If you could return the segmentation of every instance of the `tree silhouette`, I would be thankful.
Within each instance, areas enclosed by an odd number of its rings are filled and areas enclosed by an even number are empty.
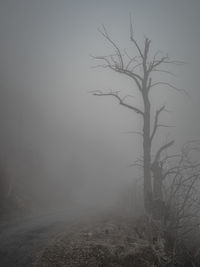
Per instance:
[[[154,80],[153,75],[155,73],[163,73],[169,75],[174,75],[165,67],[169,65],[180,65],[184,62],[169,59],[171,58],[167,55],[163,55],[159,51],[152,56],[150,54],[151,40],[144,36],[144,41],[143,45],[139,45],[138,41],[134,38],[133,26],[132,21],[130,16],[130,41],[136,49],[136,55],[131,56],[125,51],[122,52],[116,43],[110,36],[104,26],[99,30],[100,33],[111,46],[114,50],[113,54],[106,56],[93,56],[93,59],[100,61],[99,67],[107,68],[122,75],[126,76],[134,82],[135,86],[133,89],[140,93],[139,94],[143,103],[143,107],[137,107],[126,102],[127,95],[123,96],[120,95],[120,91],[110,91],[105,92],[98,90],[93,91],[93,95],[98,96],[109,96],[115,98],[121,106],[131,110],[139,116],[143,122],[142,136],[143,140],[143,155],[144,197],[144,206],[147,213],[152,214],[153,210],[154,200],[158,198],[162,198],[159,185],[159,162],[161,154],[168,148],[174,144],[174,140],[172,140],[158,148],[157,153],[153,159],[152,152],[151,154],[153,142],[156,137],[157,130],[161,127],[169,127],[171,126],[160,123],[160,116],[166,109],[164,105],[157,109],[157,110],[153,116],[153,120],[151,119],[152,113],[151,109],[152,103],[150,99],[150,94],[155,86],[164,86],[179,92],[184,92],[184,90],[178,88],[168,82],[158,80]]]

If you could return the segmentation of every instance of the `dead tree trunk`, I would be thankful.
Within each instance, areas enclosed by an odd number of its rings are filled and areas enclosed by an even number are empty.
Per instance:
[[[151,169],[153,174],[153,195],[154,199],[158,199],[162,201],[163,201],[163,191],[162,193],[163,187],[162,189],[163,185],[162,186],[163,182],[163,179],[162,166],[160,162],[156,162],[152,167]]]
[[[150,213],[151,213],[152,205],[152,190],[151,171],[151,149],[150,130],[150,103],[148,98],[148,94],[146,91],[144,94],[143,92],[144,108],[144,113],[143,132],[143,141],[144,169],[144,200],[145,210]]]
[[[144,43],[144,47],[140,46],[134,36],[132,24],[130,19],[130,40],[133,44],[135,49],[136,49],[137,55],[133,57],[126,52],[122,52],[115,42],[112,40],[105,27],[99,31],[109,44],[113,47],[114,51],[111,55],[105,56],[94,56],[94,60],[99,60],[103,62],[103,64],[98,66],[109,69],[126,76],[134,82],[134,88],[141,98],[143,102],[143,107],[139,108],[126,102],[125,99],[129,96],[121,97],[119,94],[120,91],[112,91],[104,93],[100,90],[92,91],[95,96],[111,96],[118,100],[120,105],[129,109],[140,115],[143,121],[143,129],[141,133],[143,140],[143,163],[144,185],[143,191],[144,193],[144,206],[147,213],[152,214],[152,204],[154,199],[152,185],[152,175],[151,171],[152,163],[151,149],[153,140],[159,127],[167,127],[166,125],[162,125],[158,123],[159,116],[166,106],[163,106],[157,110],[154,119],[154,123],[151,124],[151,102],[149,98],[149,95],[153,87],[162,85],[163,86],[167,86],[177,91],[181,91],[169,83],[160,81],[152,83],[153,72],[163,72],[167,74],[171,74],[168,70],[164,70],[159,68],[164,65],[175,64],[179,64],[182,62],[173,61],[167,56],[159,56],[159,52],[156,53],[153,58],[150,58],[149,51],[151,41],[145,37]],[[158,151],[158,156],[165,148],[165,146]]]

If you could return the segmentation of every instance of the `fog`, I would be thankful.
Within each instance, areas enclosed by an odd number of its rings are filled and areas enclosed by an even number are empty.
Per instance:
[[[111,89],[133,94],[133,102],[140,106],[141,102],[130,81],[122,76],[103,68],[92,68],[97,65],[90,55],[107,55],[113,50],[96,29],[104,24],[113,38],[121,48],[132,49],[129,40],[129,12],[133,16],[135,37],[142,42],[144,35],[151,39],[154,51],[161,50],[169,54],[172,58],[184,61],[188,64],[173,69],[176,73],[176,77],[172,77],[173,84],[188,91],[190,98],[171,90],[155,89],[152,99],[154,105],[153,110],[165,103],[171,112],[162,116],[164,121],[177,127],[161,130],[157,143],[161,143],[171,136],[176,140],[175,150],[179,148],[183,142],[189,139],[198,139],[200,135],[199,118],[199,102],[200,98],[199,81],[200,57],[199,49],[200,43],[199,13],[200,9],[200,1],[172,0],[167,1],[161,0],[108,1],[80,0],[72,1],[34,0],[0,0],[0,7],[0,149],[1,176],[6,178],[5,194],[19,196],[32,212],[58,209],[73,206],[93,208],[111,208],[119,201],[121,192],[131,187],[141,174],[137,168],[127,167],[142,155],[142,140],[140,136],[124,134],[129,131],[140,131],[142,123],[136,115],[119,106],[116,101],[110,98],[99,98],[92,95],[89,91]]]

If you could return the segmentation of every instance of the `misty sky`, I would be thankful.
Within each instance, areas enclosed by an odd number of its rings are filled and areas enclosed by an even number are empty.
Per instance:
[[[144,34],[151,39],[153,51],[161,50],[169,54],[172,58],[183,60],[188,64],[173,69],[177,75],[173,80],[173,84],[188,91],[191,95],[190,99],[172,91],[166,92],[166,88],[156,88],[152,100],[159,107],[166,102],[172,113],[165,115],[164,120],[177,125],[176,129],[159,132],[163,135],[158,141],[164,142],[166,138],[173,137],[180,143],[187,139],[199,137],[200,131],[199,105],[200,95],[199,81],[200,59],[200,29],[199,24],[200,2],[196,0],[100,0],[31,0],[0,0],[0,111],[0,138],[2,166],[6,167],[8,174],[18,179],[24,175],[37,176],[37,170],[49,179],[58,181],[62,184],[66,181],[66,188],[88,188],[87,195],[101,196],[105,189],[116,187],[124,181],[130,181],[134,175],[134,171],[125,167],[130,164],[141,154],[140,146],[141,142],[140,137],[122,134],[123,132],[140,130],[141,123],[136,116],[118,105],[113,99],[94,98],[88,91],[99,89],[115,89],[130,93],[134,95],[133,103],[140,103],[133,85],[130,81],[121,76],[103,69],[91,68],[97,64],[92,60],[90,55],[105,55],[113,51],[98,32],[97,28],[104,24],[113,38],[122,49],[127,48],[134,53],[129,41],[129,12],[133,15],[135,36],[142,45]]]

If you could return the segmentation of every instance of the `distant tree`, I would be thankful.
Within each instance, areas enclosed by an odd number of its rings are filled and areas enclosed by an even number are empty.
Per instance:
[[[134,35],[132,22],[130,16],[130,41],[136,49],[136,55],[130,56],[124,49],[123,53],[116,43],[110,36],[104,26],[99,31],[100,33],[111,46],[115,52],[107,56],[93,56],[94,59],[102,62],[99,66],[114,71],[127,77],[133,81],[135,85],[133,89],[139,93],[143,103],[143,107],[134,106],[126,101],[128,95],[121,96],[119,91],[109,91],[105,92],[98,90],[93,91],[94,96],[109,96],[114,98],[118,101],[120,105],[132,111],[138,115],[143,122],[143,128],[141,133],[143,140],[143,169],[144,185],[143,189],[144,195],[144,206],[147,213],[152,214],[153,212],[155,200],[162,200],[160,173],[161,170],[160,161],[161,154],[174,144],[174,139],[161,146],[158,150],[154,158],[152,155],[152,148],[153,142],[156,137],[157,130],[161,127],[170,127],[160,122],[160,116],[166,110],[164,105],[157,109],[154,115],[153,114],[154,120],[151,119],[152,115],[150,93],[152,94],[154,86],[164,86],[179,92],[184,90],[178,88],[168,82],[157,80],[154,81],[153,74],[156,73],[162,73],[169,75],[174,75],[165,67],[169,65],[180,65],[184,62],[169,59],[171,58],[167,55],[163,56],[161,52],[156,52],[152,57],[150,54],[151,40],[145,37],[143,46],[139,45],[138,41],[135,39]]]

